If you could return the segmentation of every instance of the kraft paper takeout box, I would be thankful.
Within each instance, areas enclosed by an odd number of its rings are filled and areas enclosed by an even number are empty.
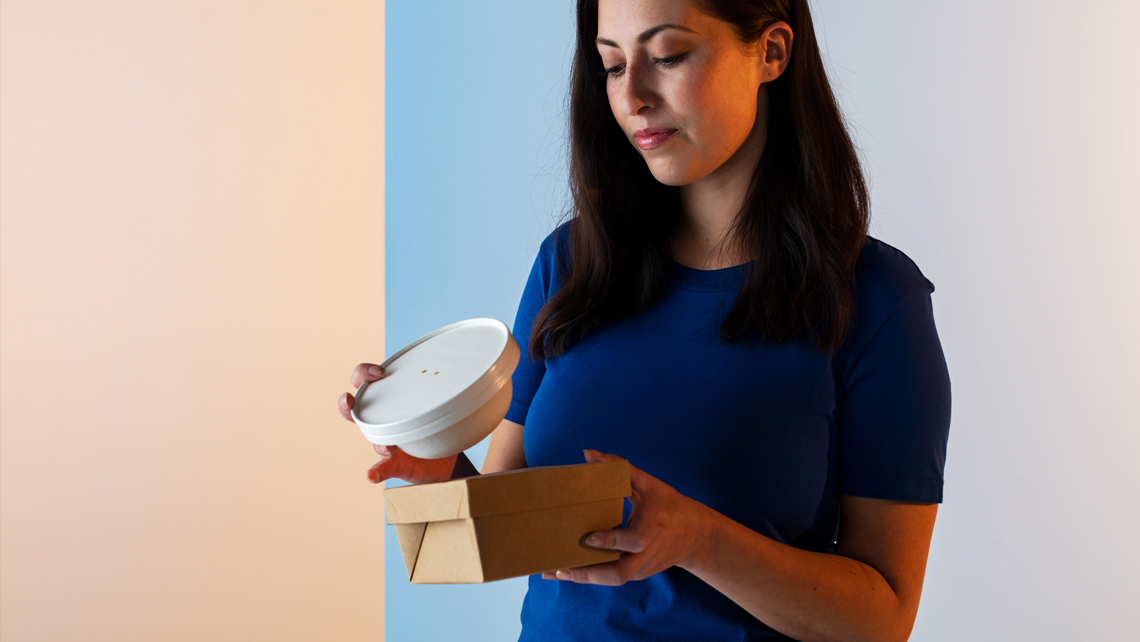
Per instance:
[[[393,488],[384,490],[388,524],[394,524],[410,583],[479,583],[555,570],[618,560],[619,553],[588,548],[581,542],[588,532],[621,527],[624,498],[630,495],[629,465],[625,460],[575,465],[531,468],[446,481]]]

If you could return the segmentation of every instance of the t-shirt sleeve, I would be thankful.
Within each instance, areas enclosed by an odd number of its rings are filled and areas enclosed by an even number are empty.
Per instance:
[[[840,456],[840,493],[857,496],[941,504],[951,405],[949,373],[934,322],[930,288],[922,288],[909,293],[888,315],[874,333],[854,363],[841,390],[839,406]]]
[[[529,408],[545,373],[545,362],[532,360],[528,349],[533,321],[541,308],[553,292],[555,278],[554,233],[543,241],[523,291],[512,331],[521,353],[518,365],[512,376],[512,398],[505,419],[524,426]]]

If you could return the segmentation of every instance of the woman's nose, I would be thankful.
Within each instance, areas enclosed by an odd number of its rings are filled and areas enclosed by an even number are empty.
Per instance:
[[[628,115],[636,115],[647,109],[651,109],[657,103],[657,94],[653,86],[652,69],[645,68],[642,64],[631,63],[627,65],[618,88],[619,94],[618,105]]]

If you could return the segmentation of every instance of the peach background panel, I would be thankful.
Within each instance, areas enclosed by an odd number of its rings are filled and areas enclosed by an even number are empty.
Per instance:
[[[384,2],[378,1],[166,0],[162,2],[7,0],[0,10],[0,440],[0,636],[5,640],[378,640],[383,636],[383,519],[381,490],[364,479],[374,454],[355,428],[338,417],[334,405],[355,362],[383,357]]]

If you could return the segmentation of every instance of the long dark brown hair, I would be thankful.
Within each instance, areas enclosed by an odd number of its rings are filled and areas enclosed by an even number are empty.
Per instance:
[[[766,27],[779,20],[789,24],[794,34],[790,60],[782,76],[769,83],[767,140],[743,204],[730,233],[734,245],[752,255],[740,293],[719,328],[722,342],[737,342],[757,337],[776,342],[807,338],[823,349],[841,344],[852,315],[853,268],[866,238],[869,221],[868,193],[858,158],[827,78],[806,0],[696,0],[702,11],[731,25],[742,43],[755,43]],[[610,321],[645,311],[666,289],[673,273],[671,239],[683,216],[677,188],[658,183],[622,131],[609,107],[604,68],[595,44],[598,28],[598,0],[577,0],[577,46],[572,67],[570,102],[570,191],[573,201],[572,218],[566,227],[569,252],[558,254],[556,265],[563,285],[536,314],[528,346],[534,359],[553,358],[594,329]]]

